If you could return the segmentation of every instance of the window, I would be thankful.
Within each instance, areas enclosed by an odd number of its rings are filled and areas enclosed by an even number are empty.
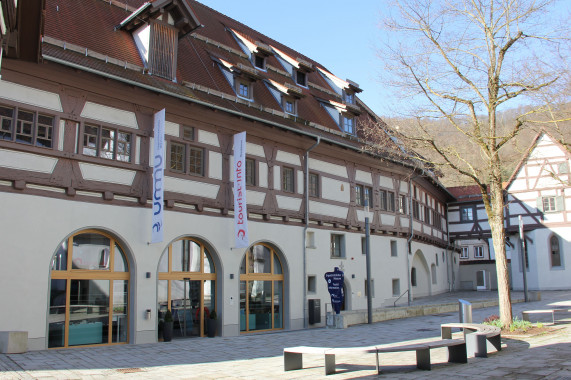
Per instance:
[[[361,250],[363,255],[366,255],[366,237],[361,237]]]
[[[374,288],[375,290],[374,283],[374,279],[371,279],[371,289],[372,289],[371,293],[371,297],[373,298],[375,297],[375,293]],[[367,279],[364,280],[365,286],[364,284],[365,293],[365,297],[369,296],[368,295],[368,292]]]
[[[399,198],[399,213],[404,214],[408,213],[407,212],[407,197],[403,195],[400,195]]]
[[[431,267],[431,272],[432,284],[437,284],[437,279],[436,268],[435,264],[432,264]]]
[[[158,320],[163,319],[167,310],[171,311],[174,321],[173,336],[178,337],[204,336],[206,320],[212,311],[216,311],[216,270],[213,259],[206,246],[197,240],[186,237],[175,241],[165,248],[159,262],[159,267],[157,291],[157,302]]]
[[[181,143],[171,142],[170,145],[170,167],[171,171],[202,176],[204,173],[204,149]]]
[[[345,245],[344,235],[338,234],[331,234],[331,245],[330,249],[331,257],[336,258],[344,258],[345,256],[345,250],[344,243]]]
[[[282,190],[286,192],[294,192],[294,169],[292,168],[287,167],[283,167],[282,174]]]
[[[353,93],[349,93],[345,91],[343,91],[343,98],[346,103],[350,104],[354,104],[355,102],[355,96]]]
[[[400,279],[392,279],[392,295],[393,297],[397,297],[400,296]]]
[[[309,196],[314,197],[319,197],[319,177],[318,175],[314,173],[310,173],[309,176]]]
[[[544,197],[539,197],[537,200],[537,206],[540,211],[545,212],[549,212],[564,211],[564,198],[561,196],[546,196]]]
[[[543,203],[543,211],[546,212],[554,211],[558,210],[556,208],[555,197],[544,197],[542,201]]]
[[[266,58],[262,56],[258,55],[255,55],[254,58],[254,66],[259,69],[264,70],[266,70]]]
[[[295,71],[295,79],[297,84],[306,87],[307,85],[307,74],[303,72],[296,70]]]
[[[53,148],[53,135],[54,117],[41,114],[36,112],[0,106],[0,140],[14,141],[19,143],[41,147],[49,148]],[[13,115],[17,115],[16,119]]]
[[[51,267],[48,320],[48,348],[101,344],[126,343],[129,329],[129,268],[127,259],[121,246],[114,238],[98,231],[91,230],[72,235],[63,241],[52,258]]]
[[[245,162],[246,166],[246,170],[245,181],[246,185],[253,186],[257,185],[256,184],[256,169],[255,160],[246,158]]]
[[[417,286],[416,269],[417,268],[413,267],[411,269],[411,285],[413,286]]]
[[[398,256],[398,252],[397,241],[391,239],[390,244],[391,257],[396,257]]]
[[[474,258],[482,258],[484,257],[483,250],[483,246],[474,246]]]
[[[83,146],[82,150],[84,155],[126,162],[131,162],[131,148],[132,134],[105,127],[94,125],[85,124],[83,132]]]
[[[193,127],[184,126],[183,129],[183,139],[193,141],[195,140],[195,128]]]
[[[561,255],[559,238],[557,236],[553,235],[550,239],[551,265],[553,267],[561,267]]]
[[[558,173],[561,174],[568,174],[569,172],[569,164],[568,162],[558,163]]]
[[[473,207],[471,206],[467,207],[461,207],[460,210],[460,220],[463,222],[467,222],[472,221],[474,220]]]
[[[381,210],[386,211],[387,209],[387,191],[383,190],[380,190],[379,193],[380,197],[378,198],[380,199],[379,206]]]
[[[435,255],[435,260],[436,266],[439,266],[439,260],[437,252]]]
[[[420,220],[420,205],[417,200],[412,199],[412,208],[413,218],[418,220],[419,218]]]
[[[460,258],[463,259],[467,259],[469,257],[468,250],[470,248],[466,247],[462,247],[461,249],[461,253]]]
[[[296,115],[297,113],[297,105],[296,101],[290,98],[284,97],[282,97],[282,102],[283,102],[282,106],[285,112],[292,115]]]
[[[373,203],[372,194],[373,192],[371,187],[369,187],[361,185],[357,185],[355,186],[356,198],[356,204],[359,206],[365,206],[365,200],[367,200],[369,207],[373,207]]]
[[[249,100],[251,99],[251,95],[250,84],[243,81],[237,81],[236,84],[236,91],[238,96]]]
[[[387,195],[388,195],[387,210],[393,212],[395,211],[395,193],[393,192],[388,192]]]
[[[431,209],[427,206],[425,206],[424,211],[424,221],[428,224],[430,224]]]
[[[355,135],[355,132],[354,119],[350,117],[342,116],[342,120],[343,130],[344,132],[353,135]]]
[[[242,261],[240,268],[239,300],[240,304],[240,332],[248,332],[283,328],[284,306],[284,272],[278,252],[268,245],[262,244],[256,244],[247,251]]]

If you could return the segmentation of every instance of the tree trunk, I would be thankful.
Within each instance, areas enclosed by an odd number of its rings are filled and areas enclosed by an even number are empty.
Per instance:
[[[500,319],[503,326],[508,327],[512,322],[512,311],[510,289],[510,284],[505,244],[506,240],[504,224],[504,211],[505,203],[501,181],[491,181],[490,186],[490,207],[488,210],[488,218],[492,235],[495,254],[496,267],[498,286],[499,305]]]

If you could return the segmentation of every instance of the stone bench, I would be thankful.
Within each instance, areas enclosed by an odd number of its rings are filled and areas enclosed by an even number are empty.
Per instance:
[[[467,363],[466,344],[462,339],[445,339],[416,343],[411,343],[391,344],[375,346],[339,348],[313,347],[304,346],[284,348],[284,370],[286,371],[303,368],[303,354],[311,354],[324,355],[325,365],[325,375],[334,374],[336,364],[335,359],[337,355],[361,353],[374,353],[376,357],[376,367],[377,373],[381,373],[379,362],[379,354],[384,353],[411,351],[416,351],[417,368],[427,370],[431,370],[430,349],[437,348],[448,347],[448,362]]]
[[[556,313],[565,312],[571,312],[571,309],[564,309],[556,308],[556,309],[534,310],[532,310],[522,311],[522,319],[525,321],[529,321],[529,315],[532,314],[551,314],[552,320],[552,322],[554,325],[556,320],[555,315]]]
[[[7,354],[22,353],[27,352],[28,340],[28,331],[0,331],[0,353]]]
[[[462,329],[464,334],[464,341],[466,342],[467,352],[467,356],[483,357],[487,357],[488,352],[487,347],[487,342],[491,343],[497,351],[501,351],[501,329],[498,327],[484,324],[464,323],[450,323],[441,325],[441,335],[442,339],[452,339],[452,329],[457,328]]]

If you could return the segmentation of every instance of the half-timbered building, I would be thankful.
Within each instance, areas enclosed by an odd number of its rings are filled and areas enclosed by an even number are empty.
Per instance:
[[[505,185],[506,208],[505,212],[506,250],[509,266],[511,287],[516,290],[524,290],[524,280],[523,269],[525,260],[527,288],[531,290],[571,289],[571,273],[565,263],[570,261],[571,247],[568,236],[571,232],[571,199],[568,193],[570,188],[569,165],[570,153],[545,131],[536,136],[532,144]],[[470,289],[497,289],[497,283],[493,247],[490,230],[481,195],[477,187],[448,188],[457,199],[449,204],[449,227],[451,239],[460,250],[459,288]],[[525,244],[521,244],[523,235]]]
[[[52,0],[24,2],[1,0],[3,18],[0,93],[0,173],[1,213],[0,329],[27,332],[29,349],[38,349],[108,344],[156,342],[166,310],[173,312],[175,337],[205,336],[205,319],[216,310],[219,335],[230,336],[253,332],[323,326],[329,297],[323,274],[339,266],[345,273],[345,311],[366,310],[365,219],[370,218],[373,308],[390,303],[407,292],[415,297],[448,291],[457,266],[447,246],[446,204],[452,197],[432,176],[415,173],[414,166],[365,151],[357,128],[368,120],[379,120],[358,97],[360,85],[333,75],[325,66],[218,12],[192,0]],[[237,249],[234,241],[233,135],[246,131],[246,159],[244,164],[249,230],[249,247]],[[165,111],[163,150],[165,154],[164,177],[157,177],[154,125],[161,110]],[[152,219],[157,208],[164,209],[162,242],[151,240]],[[163,178],[164,201],[153,205],[157,180]]]

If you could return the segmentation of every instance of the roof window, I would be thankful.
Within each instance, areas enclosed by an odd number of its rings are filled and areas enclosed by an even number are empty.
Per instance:
[[[149,73],[171,80],[176,80],[176,65],[178,45],[178,40],[201,26],[193,11],[187,3],[176,0],[156,0],[152,2],[147,2],[119,24],[115,29],[123,29],[132,34],[144,64]]]

